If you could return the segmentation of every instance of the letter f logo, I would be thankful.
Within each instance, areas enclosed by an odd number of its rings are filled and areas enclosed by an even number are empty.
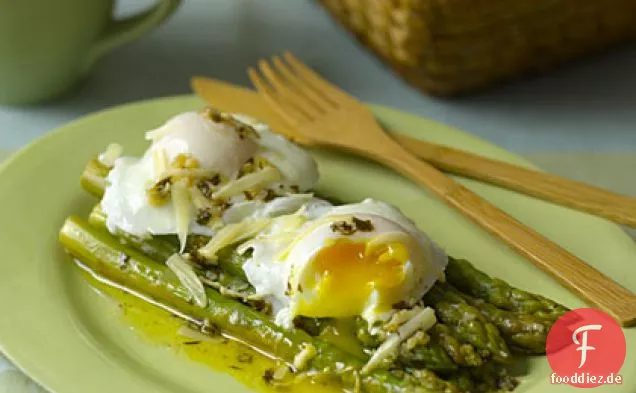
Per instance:
[[[585,364],[586,360],[586,355],[588,350],[595,350],[596,348],[587,345],[588,341],[588,331],[593,330],[601,330],[603,326],[599,324],[597,325],[586,325],[582,326],[575,330],[572,336],[572,339],[575,344],[580,345],[576,350],[581,352],[581,360],[580,364],[578,368],[581,368]],[[581,342],[577,339],[577,335],[582,332],[582,338]]]

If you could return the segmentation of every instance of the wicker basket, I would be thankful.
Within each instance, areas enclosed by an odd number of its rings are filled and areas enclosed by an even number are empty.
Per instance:
[[[516,76],[546,69],[564,61],[605,47],[611,44],[636,38],[636,0],[319,0],[339,22],[349,29],[365,44],[385,60],[410,83],[431,94],[445,96],[467,93]]]

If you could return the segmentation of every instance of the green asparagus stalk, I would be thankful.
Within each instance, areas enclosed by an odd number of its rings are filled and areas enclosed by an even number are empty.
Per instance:
[[[437,372],[446,373],[458,370],[458,366],[475,367],[482,365],[483,361],[476,348],[469,344],[460,342],[456,334],[453,329],[443,323],[439,322],[429,332],[431,335],[431,340],[427,343],[423,345],[416,345],[415,347],[401,350],[398,359],[403,364],[410,367],[425,368]],[[366,348],[375,348],[381,344],[380,338],[369,333],[366,321],[358,317],[356,334],[358,338]]]
[[[412,375],[412,378],[414,378],[421,384],[426,388],[433,391],[437,391],[445,393],[473,393],[464,390],[454,382],[441,379],[433,372],[430,370],[424,369],[419,370],[415,370]]]
[[[142,238],[134,235],[129,234],[123,231],[117,231],[115,235],[121,243],[138,250],[154,260],[164,262],[173,254],[178,251],[178,246],[170,242],[155,236],[146,238]],[[96,228],[108,231],[106,223],[106,216],[98,203],[91,211],[88,218],[89,224]]]
[[[455,364],[466,367],[477,367],[483,365],[483,360],[478,351],[473,345],[466,343],[462,343],[454,330],[447,325],[438,322],[433,329],[433,337],[434,341],[444,348],[446,352],[451,358]]]
[[[111,281],[133,295],[149,297],[162,306],[203,326],[214,326],[226,334],[239,339],[267,353],[273,354],[285,362],[292,363],[295,356],[306,343],[313,345],[318,353],[309,364],[317,370],[330,369],[339,363],[353,370],[359,370],[367,360],[356,357],[312,337],[299,329],[282,329],[258,312],[211,289],[206,290],[208,304],[203,309],[194,304],[188,291],[169,270],[165,265],[154,261],[134,250],[121,245],[110,235],[94,228],[79,218],[72,217],[67,219],[60,233],[60,241],[70,254],[79,260],[85,267],[99,276]],[[385,370],[377,370],[359,378],[363,387],[368,393],[404,393],[408,392],[429,393],[433,391],[415,385],[409,380],[400,380]],[[345,383],[353,383],[356,377],[355,372],[346,372],[341,374]]]
[[[427,369],[435,372],[448,373],[458,370],[458,366],[450,357],[444,348],[438,343],[428,343],[430,344],[418,346],[409,350],[401,350],[398,359],[400,363],[408,367],[423,369]]]
[[[152,236],[148,238],[141,238],[137,236],[128,234],[122,231],[118,231],[115,235],[122,243],[140,251],[152,259],[158,261],[165,261],[173,254],[178,252],[179,245],[176,236]],[[229,246],[219,250],[217,263],[219,267],[223,272],[239,279],[246,280],[245,273],[243,269],[243,265],[249,256],[236,253],[234,247]],[[94,227],[106,230],[106,216],[99,205],[96,205],[90,213],[88,221]],[[199,247],[201,242],[207,242],[208,239],[200,236],[193,235],[188,238],[186,250],[194,254]]]
[[[547,336],[553,322],[535,316],[530,314],[520,314],[500,309],[491,304],[486,302],[481,299],[469,299],[469,303],[478,309],[486,319],[493,323],[499,330],[504,338],[511,347],[528,354],[545,354]]]
[[[463,292],[487,302],[501,309],[532,315],[553,321],[557,319],[569,310],[565,307],[547,298],[518,289],[499,279],[493,278],[475,268],[472,264],[465,260],[449,258],[449,262],[446,271],[447,281]]]
[[[435,287],[447,298],[455,302],[463,302],[469,304],[478,309],[481,314],[498,328],[502,336],[510,346],[525,353],[534,354],[544,354],[547,337],[549,331],[552,325],[552,321],[529,314],[524,314],[500,309],[482,299],[477,299],[465,294],[448,284],[439,284]]]
[[[439,320],[448,325],[456,332],[458,338],[463,341],[472,345],[479,350],[482,357],[492,357],[492,359],[500,363],[509,363],[511,360],[511,353],[505,341],[496,326],[490,322],[482,315],[478,309],[466,303],[463,299],[450,295],[437,284],[426,294],[424,299],[426,303],[432,306],[435,310]]]
[[[510,376],[507,369],[498,367],[491,363],[484,363],[481,367],[475,368],[465,369],[471,376],[475,384],[474,392],[479,392],[488,393],[496,391],[498,392],[511,391],[518,385],[518,381],[515,377]]]

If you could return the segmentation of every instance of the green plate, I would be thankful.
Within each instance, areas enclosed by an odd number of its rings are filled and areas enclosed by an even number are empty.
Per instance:
[[[85,163],[111,141],[123,144],[127,154],[138,154],[144,149],[143,131],[157,126],[176,113],[201,107],[203,102],[189,95],[138,103],[104,111],[79,120],[48,134],[13,157],[0,171],[0,212],[2,257],[0,261],[0,349],[29,375],[51,391],[59,393],[166,392],[249,392],[227,375],[218,373],[158,345],[150,345],[119,320],[106,300],[93,291],[65,256],[57,242],[57,233],[66,215],[87,213],[94,200],[80,189],[78,180]],[[388,170],[361,159],[332,152],[315,152],[322,175],[320,191],[347,200],[359,200],[366,197],[382,199],[397,205],[454,256],[468,258],[481,268],[516,285],[543,294],[574,308],[585,305],[529,263],[430,195]],[[636,244],[616,226],[601,219],[476,182],[462,180],[466,185],[520,220],[592,264],[630,289],[636,290]],[[377,115],[394,129],[430,140],[522,165],[530,165],[516,156],[469,135],[433,122],[385,108],[374,108]],[[550,369],[544,357],[531,360],[528,374],[517,391],[534,393],[576,391],[572,387],[550,385]],[[595,392],[633,392],[636,384],[636,329],[625,331],[628,345],[627,356],[622,372],[624,385],[598,387]]]

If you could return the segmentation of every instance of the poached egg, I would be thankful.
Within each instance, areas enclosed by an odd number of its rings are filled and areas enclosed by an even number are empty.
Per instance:
[[[290,328],[296,316],[323,318],[342,318],[360,316],[370,324],[380,321],[387,321],[397,309],[412,306],[442,277],[447,263],[447,255],[395,207],[380,201],[368,199],[360,203],[334,207],[323,201],[311,200],[295,213],[274,218],[266,228],[238,248],[239,252],[251,252],[251,256],[243,266],[248,280],[259,294],[273,306],[276,323]]]
[[[298,210],[298,201],[307,199],[289,197],[279,201],[275,197],[291,195],[311,189],[319,181],[316,163],[309,154],[288,140],[272,132],[266,125],[244,116],[227,114],[211,110],[201,112],[188,112],[176,115],[158,128],[145,133],[151,144],[142,157],[118,157],[112,164],[101,206],[107,217],[107,226],[112,233],[119,230],[138,236],[166,234],[179,234],[183,244],[188,233],[211,235],[221,226],[245,217],[248,210],[251,216],[288,213]]]

